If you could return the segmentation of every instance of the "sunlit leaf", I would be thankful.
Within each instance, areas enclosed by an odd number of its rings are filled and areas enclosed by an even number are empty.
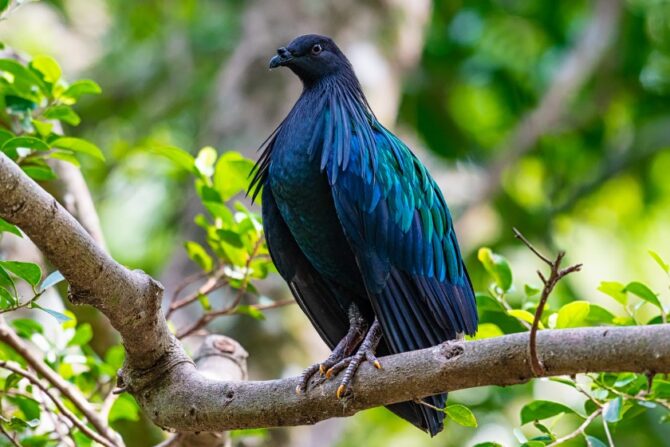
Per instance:
[[[570,328],[584,326],[590,311],[590,303],[585,301],[574,301],[565,305],[559,309],[556,324],[556,328]]]
[[[665,262],[655,251],[649,250],[649,253],[651,257],[652,257],[665,273],[670,273],[670,265]]]
[[[488,248],[484,247],[479,249],[478,254],[478,258],[488,272],[494,279],[496,283],[503,291],[507,291],[511,288],[513,280],[511,269],[506,259],[500,255],[494,253]]]
[[[25,164],[21,165],[21,169],[30,177],[35,180],[40,181],[48,181],[53,180],[57,178],[57,176],[51,167],[45,164],[38,165],[34,164]]]
[[[533,324],[534,320],[534,315],[527,311],[522,309],[511,309],[507,311],[507,314],[520,320],[524,321],[528,323]],[[541,329],[545,329],[543,324],[540,320],[537,325]]]
[[[40,72],[43,76],[44,80],[50,83],[54,83],[59,80],[62,74],[61,69],[59,65],[52,57],[44,55],[39,55],[34,57],[30,64],[32,68]]]
[[[606,445],[603,441],[590,435],[586,435],[585,437],[587,442],[587,446],[590,447],[607,447],[607,443]]]
[[[238,194],[245,191],[249,183],[249,174],[253,166],[253,162],[247,159],[237,152],[230,151],[224,153],[217,161],[213,180],[215,189],[219,192],[224,201],[229,199]]]
[[[71,151],[88,155],[103,161],[106,160],[101,150],[95,144],[83,139],[72,137],[61,137],[51,142],[52,147],[71,150]]]
[[[210,272],[213,267],[213,261],[211,257],[201,245],[197,243],[192,241],[185,242],[185,247],[189,258],[195,262],[206,272]]]
[[[468,427],[477,427],[477,421],[474,415],[471,410],[467,407],[463,405],[459,404],[446,405],[445,412],[449,418],[460,425]]]
[[[246,305],[240,305],[236,307],[235,312],[237,314],[246,315],[251,317],[257,320],[262,320],[266,318],[263,312],[252,306]]]
[[[17,331],[17,333],[25,338],[30,338],[33,334],[38,333],[43,333],[43,329],[42,325],[38,322],[34,320],[20,318],[22,319],[15,319],[10,322],[11,326]]]
[[[490,338],[496,337],[504,335],[503,331],[494,323],[480,323],[477,329],[476,334],[472,337],[466,337],[466,339],[475,340]]]
[[[622,283],[614,281],[603,281],[597,289],[613,298],[621,304],[626,306],[628,298],[625,292],[625,287]]]

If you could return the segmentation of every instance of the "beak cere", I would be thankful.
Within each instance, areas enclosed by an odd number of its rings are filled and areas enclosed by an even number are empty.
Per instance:
[[[271,58],[269,64],[269,68],[272,69],[276,68],[280,66],[284,66],[293,59],[291,52],[284,47],[282,47],[277,50],[277,55]]]

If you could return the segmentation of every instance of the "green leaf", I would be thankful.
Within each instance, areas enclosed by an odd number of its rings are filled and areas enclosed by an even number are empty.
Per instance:
[[[17,303],[17,299],[8,292],[4,287],[0,287],[0,309],[8,309],[14,307]]]
[[[92,339],[93,335],[93,331],[91,325],[88,323],[84,323],[78,326],[73,337],[68,342],[67,346],[82,346],[88,343]]]
[[[263,312],[252,306],[246,305],[240,305],[235,308],[235,314],[246,315],[251,317],[257,320],[264,320],[265,318]]]
[[[460,425],[468,427],[477,427],[477,421],[474,415],[471,410],[467,407],[463,405],[459,404],[448,405],[445,409],[445,412],[449,418]]]
[[[41,310],[55,318],[60,324],[62,324],[71,320],[70,317],[58,311],[40,306],[34,300],[31,304],[31,308],[35,308]]]
[[[533,287],[528,284],[525,284],[524,286],[524,290],[525,294],[527,297],[531,297],[536,295],[540,293],[541,290],[538,288]]]
[[[70,107],[66,105],[59,105],[50,107],[44,111],[44,117],[48,119],[57,120],[64,122],[71,125],[76,126],[81,122],[81,119],[77,113]]]
[[[499,301],[487,294],[480,293],[476,293],[476,300],[477,308],[481,311],[486,311],[501,312],[506,313],[506,309]]]
[[[0,261],[0,266],[2,267],[16,276],[24,280],[33,286],[36,286],[40,281],[42,274],[40,267],[36,264],[27,262],[11,261]]]
[[[148,148],[148,152],[160,155],[167,158],[178,166],[189,172],[195,172],[195,159],[191,154],[177,147],[169,146],[153,146]]]
[[[17,333],[25,338],[30,338],[33,334],[38,333],[42,334],[43,330],[42,325],[38,322],[34,320],[26,319],[15,319],[10,322],[11,326],[17,331]]]
[[[48,90],[42,80],[35,74],[23,65],[16,61],[11,59],[0,59],[0,71],[10,73],[13,77],[13,84],[17,90],[22,95],[26,95],[33,98],[32,86],[36,86],[45,94],[49,94]]]
[[[100,86],[95,82],[91,80],[77,80],[70,85],[62,94],[61,96],[70,98],[75,101],[79,100],[80,97],[85,94],[100,94],[101,90]]]
[[[603,441],[590,435],[586,435],[585,438],[586,438],[587,446],[590,447],[607,447],[607,443],[606,445]]]
[[[105,354],[105,362],[115,370],[121,369],[125,358],[125,352],[124,348],[120,345],[116,345],[109,348]]]
[[[95,144],[83,139],[72,137],[62,137],[51,142],[51,146],[63,149],[67,149],[77,153],[89,155],[102,161],[106,160],[101,150]]]
[[[597,289],[613,298],[621,304],[625,306],[627,304],[628,298],[625,292],[625,287],[622,283],[613,281],[603,281]]]
[[[614,315],[606,309],[601,306],[596,304],[590,303],[590,307],[588,316],[587,321],[592,324],[611,324],[614,318]]]
[[[10,154],[17,154],[17,149],[21,148],[40,151],[47,151],[50,149],[49,145],[42,140],[34,137],[29,137],[24,136],[20,137],[15,137],[8,140],[3,144],[0,150],[12,158],[16,158]]]
[[[474,447],[504,447],[504,446],[498,443],[494,442],[482,442],[484,443],[479,443],[473,446]]]
[[[551,401],[541,400],[536,400],[524,406],[521,411],[521,425],[524,425],[530,422],[550,418],[564,413],[569,414],[576,414],[572,409],[560,403]]]
[[[670,265],[665,262],[655,251],[651,250],[648,251],[651,257],[652,257],[665,273],[670,274]]]
[[[511,288],[513,281],[512,271],[506,259],[500,255],[494,253],[488,248],[484,247],[479,249],[478,254],[478,258],[488,272],[494,279],[499,288],[506,292]]]
[[[200,293],[199,293],[197,298],[202,307],[204,311],[210,311],[212,308],[211,304],[207,295]]]
[[[40,285],[37,292],[41,292],[59,283],[65,279],[61,273],[57,270],[49,274]]]
[[[3,269],[1,265],[0,266],[0,287],[4,287],[8,290],[13,290],[16,294],[16,291],[13,279],[12,279],[7,271]]]
[[[41,165],[30,164],[28,165],[21,165],[21,169],[30,177],[35,180],[40,181],[48,181],[53,180],[57,178],[57,176],[50,166],[46,165],[47,164]]]
[[[20,237],[23,237],[21,231],[15,226],[0,218],[0,233],[4,232],[8,232]]]
[[[197,243],[192,241],[185,242],[185,247],[188,255],[190,259],[197,263],[205,272],[210,272],[213,267],[213,261],[211,257],[201,245]]]
[[[629,292],[637,296],[645,301],[650,303],[654,305],[660,309],[662,309],[662,305],[659,300],[657,295],[652,291],[644,284],[640,282],[634,281],[626,285],[625,290],[627,292]]]
[[[199,172],[204,176],[208,178],[214,174],[214,165],[216,161],[218,155],[216,149],[210,146],[206,146],[201,149],[198,154],[195,160],[195,166],[198,172]]]
[[[8,399],[18,407],[24,415],[27,420],[39,420],[41,412],[41,407],[39,403],[34,399],[29,397],[15,395],[17,396],[10,396]]]
[[[220,237],[222,241],[236,248],[243,248],[244,244],[239,234],[233,231],[229,230],[220,229],[215,232]]]
[[[567,304],[560,308],[558,312],[558,316],[556,322],[556,328],[570,328],[584,326],[590,311],[590,303],[585,301],[575,301]]]
[[[234,196],[246,190],[249,181],[248,177],[254,165],[252,161],[247,159],[238,152],[230,151],[223,154],[217,162],[213,180],[215,189],[219,192],[224,201],[230,199]]]
[[[31,123],[36,130],[40,136],[45,137],[49,136],[51,133],[53,129],[53,124],[48,122],[45,122],[32,119]]]
[[[520,320],[533,324],[534,320],[534,315],[527,311],[522,309],[511,309],[507,311],[507,314]],[[541,329],[545,329],[543,324],[540,320],[537,325]]]
[[[133,397],[128,392],[120,395],[115,401],[110,410],[108,418],[110,423],[120,420],[138,421],[140,418],[139,407]]]
[[[34,57],[30,64],[33,68],[41,73],[45,81],[46,81],[52,84],[58,81],[62,74],[61,68],[58,64],[52,57],[44,55],[41,55]]]
[[[605,404],[603,413],[603,417],[607,422],[612,423],[618,422],[622,416],[622,397],[616,397]]]

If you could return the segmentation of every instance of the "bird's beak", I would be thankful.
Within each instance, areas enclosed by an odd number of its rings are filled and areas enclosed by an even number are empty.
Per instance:
[[[284,66],[293,59],[292,55],[289,51],[284,48],[280,48],[278,51],[278,54],[271,58],[269,64],[269,68],[272,69],[276,68],[280,66]]]

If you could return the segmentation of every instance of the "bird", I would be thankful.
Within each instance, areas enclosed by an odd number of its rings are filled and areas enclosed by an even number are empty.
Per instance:
[[[478,321],[474,291],[459,248],[452,218],[442,193],[426,168],[406,145],[378,121],[369,104],[350,62],[331,38],[316,34],[298,36],[286,46],[279,48],[269,62],[269,68],[288,67],[300,80],[304,89],[290,112],[259,148],[261,154],[251,172],[248,193],[254,201],[260,194],[264,232],[271,259],[301,308],[332,352],[327,359],[306,369],[301,376],[296,393],[306,392],[310,382],[317,374],[323,379],[342,378],[335,397],[341,399],[350,396],[352,382],[359,366],[366,361],[381,369],[380,356],[426,348],[476,332]],[[412,402],[404,402],[386,406],[392,412],[433,436],[442,430],[447,394],[443,393]]]

